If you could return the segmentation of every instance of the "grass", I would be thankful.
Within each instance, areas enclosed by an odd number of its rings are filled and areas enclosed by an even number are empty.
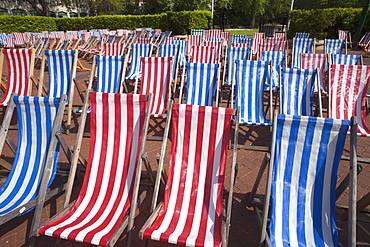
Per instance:
[[[253,33],[258,32],[258,29],[227,29],[224,31],[229,32],[230,32],[230,35],[253,35]]]

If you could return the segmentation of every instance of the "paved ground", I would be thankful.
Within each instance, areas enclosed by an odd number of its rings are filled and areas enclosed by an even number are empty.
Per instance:
[[[237,154],[237,161],[239,168],[234,190],[232,217],[230,232],[229,246],[235,247],[242,246],[258,246],[260,231],[255,211],[247,205],[247,201],[258,172],[265,153],[256,151],[239,150]],[[31,212],[14,219],[0,227],[0,246],[26,246],[28,230],[30,226],[33,213]],[[269,129],[265,127],[241,127],[239,139],[239,144],[254,145],[263,145],[268,146],[270,138],[269,133]],[[144,242],[138,238],[138,232],[148,217],[152,193],[152,189],[149,187],[147,196],[143,204],[139,209],[138,215],[135,222],[135,228],[133,232],[133,237],[132,246],[144,246]],[[358,177],[358,199],[370,191],[370,165],[363,164],[363,171]],[[44,221],[61,209],[63,194],[48,200],[43,212],[42,221]],[[155,141],[148,141],[146,147],[149,160],[154,171],[156,171],[156,155],[160,152],[161,142]],[[368,138],[358,137],[358,156],[370,158],[370,142]],[[347,246],[347,223],[338,219],[338,224],[340,240],[343,246]],[[75,116],[70,135],[64,135],[64,136],[69,145],[73,145],[75,141],[79,117]],[[149,135],[159,135],[163,130],[164,123],[158,124],[151,122],[151,125],[156,125],[150,128]],[[344,177],[348,172],[348,162],[342,161],[339,171],[338,182],[342,181]],[[90,72],[79,69],[77,73],[78,82],[82,87]],[[40,236],[37,240],[37,246],[51,246],[52,242],[48,237]],[[89,139],[84,137],[82,154],[86,157],[88,156]],[[68,241],[61,241],[61,246],[88,246],[90,245]],[[370,246],[360,234],[357,234],[357,246]],[[5,147],[2,157],[11,162],[13,156],[9,149]],[[264,194],[266,180],[265,173],[257,193]],[[339,199],[338,203],[346,204],[348,198],[347,189]],[[60,167],[64,168],[68,168],[67,159],[62,155],[60,159]],[[80,187],[81,181],[76,181],[73,196],[75,199]],[[152,241],[150,246],[174,246]],[[125,238],[123,235],[116,246],[123,246],[125,242]],[[0,170],[0,178],[5,178],[7,175],[7,170]],[[228,190],[230,169],[227,169],[226,190]],[[82,60],[83,64],[90,69],[91,61]],[[56,180],[59,184],[66,180],[66,176],[62,176]],[[11,136],[16,138],[16,131],[10,131]],[[231,164],[231,153],[229,151],[228,164]],[[82,104],[76,95],[75,103]],[[370,59],[366,58],[365,63],[370,65]],[[348,141],[345,150],[345,154],[348,154]],[[38,76],[40,70],[36,68],[35,74]],[[357,51],[350,51],[350,53],[360,53]],[[370,229],[370,224],[368,224],[366,229]],[[370,122],[370,115],[367,120]],[[148,187],[143,185],[143,189]],[[3,70],[6,71],[6,65]]]

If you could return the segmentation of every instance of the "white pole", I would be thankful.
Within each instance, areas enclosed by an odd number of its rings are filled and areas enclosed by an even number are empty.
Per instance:
[[[291,3],[291,5],[289,14],[290,16],[290,13],[293,9],[294,4],[294,0],[292,0]],[[290,18],[288,15],[288,19],[287,30],[288,32],[290,25]]]
[[[211,7],[212,23],[213,22],[214,12],[214,0],[212,0]],[[294,1],[295,0],[293,0],[293,1]]]

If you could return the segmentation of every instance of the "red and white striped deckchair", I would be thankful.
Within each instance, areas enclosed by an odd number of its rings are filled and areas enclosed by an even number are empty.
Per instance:
[[[220,61],[222,54],[222,42],[216,41],[205,41],[207,40],[203,41],[203,46],[208,47],[212,47],[214,48],[215,58],[215,62],[213,63],[218,63]]]
[[[200,46],[201,44],[201,37],[203,36],[199,35],[187,35],[187,54],[190,55],[192,45],[193,46]]]
[[[278,38],[279,39],[286,40],[286,33],[284,32],[275,32],[273,38]]]
[[[285,44],[283,39],[274,37],[267,37],[266,42],[267,43],[272,43],[276,45],[275,49],[277,50],[275,51],[282,51],[283,49],[282,45],[283,46]]]
[[[6,40],[5,48],[14,48],[15,44],[14,43],[14,38],[12,37],[7,37]]]
[[[228,46],[230,38],[230,32],[222,32],[221,34],[223,41],[223,46],[226,47]]]
[[[1,106],[6,106],[10,99],[12,93],[15,93],[19,96],[30,96],[32,87],[31,78],[33,76],[34,60],[34,49],[28,48],[26,49],[3,49],[0,53],[0,71],[2,71],[2,66],[3,60],[2,56],[6,56],[5,57],[7,64],[8,72],[8,78],[6,82],[6,86],[2,85],[6,90],[3,98],[0,103]],[[3,82],[0,83],[3,84]]]
[[[233,109],[207,106],[197,106],[181,104],[174,104],[171,117],[172,127],[172,143],[167,181],[164,194],[164,202],[157,205],[157,199],[166,148],[166,140],[163,143],[152,203],[152,214],[141,230],[140,237],[176,244],[190,246],[227,246],[231,211],[231,200],[233,193],[233,184],[236,153],[236,145],[234,145],[230,187],[228,204],[225,221],[223,219],[223,194],[228,144],[233,115]],[[236,126],[234,135],[237,135],[238,124]]]
[[[211,38],[213,39],[222,38],[222,30],[208,30],[208,35],[204,37],[204,40],[207,40]],[[205,31],[207,31],[206,29]]]
[[[123,55],[124,48],[124,44],[122,43],[104,43],[103,48],[104,52],[103,53],[104,56],[114,56]]]
[[[145,95],[152,94],[152,105],[150,111],[150,115],[153,117],[162,117],[166,113],[168,101],[170,99],[171,85],[172,63],[172,57],[141,57],[142,68],[142,72],[140,92],[138,93]],[[134,92],[137,92],[138,82],[136,79]]]
[[[25,45],[25,41],[23,35],[23,33],[12,33],[14,40],[14,46],[20,47],[24,47]]]
[[[193,46],[191,49],[190,62],[195,63],[216,63],[216,55],[214,51],[214,47],[204,46]]]
[[[301,58],[300,60],[301,64],[300,68],[303,69],[318,69],[318,75],[321,91],[322,89],[323,93],[327,93],[326,78],[326,72],[328,68],[328,58],[327,54],[323,54],[305,53],[301,53]],[[317,92],[317,85],[315,82],[315,92]]]
[[[140,37],[137,39],[137,43],[142,44],[150,44],[152,40],[152,38],[146,38]]]
[[[344,39],[346,42],[346,44],[352,44],[351,36],[351,32],[350,34],[349,30],[338,30],[338,39],[340,40]]]
[[[370,131],[367,124],[366,115],[366,94],[370,78],[370,66],[362,65],[344,65],[332,64],[330,68],[329,79],[329,117],[336,119],[345,119],[349,120],[352,116],[356,116],[358,125],[357,134],[363,136],[370,136]]]
[[[264,43],[264,37],[265,39],[264,33],[255,33],[253,34],[252,51],[252,55],[256,55],[258,53],[258,49],[260,44]]]
[[[247,43],[232,43],[231,46],[234,47],[239,47],[246,48],[251,46]]]
[[[168,44],[172,44],[172,41],[175,40],[179,40],[179,38],[177,37],[166,37],[165,40],[165,44],[170,45]]]
[[[90,116],[90,156],[81,190],[75,203],[68,205],[73,183],[78,158],[73,162],[68,182],[68,189],[64,209],[40,228],[37,232],[44,235],[102,246],[113,246],[128,224],[127,232],[129,240],[137,205],[142,159],[141,159],[145,146],[146,134],[148,125],[150,100],[146,95],[129,94],[97,93],[93,92],[89,94],[91,98],[90,107],[91,111]],[[84,125],[80,126],[76,145],[81,146],[81,141]],[[86,121],[87,103],[85,103],[83,112],[84,122]]]
[[[278,51],[277,47],[276,49],[276,44],[274,43],[263,43],[259,44],[259,45],[256,59],[259,60],[261,59],[261,52],[264,51]]]

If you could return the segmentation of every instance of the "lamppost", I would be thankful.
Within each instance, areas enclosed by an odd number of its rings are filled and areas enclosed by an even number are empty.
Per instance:
[[[291,3],[291,5],[289,14],[290,16],[290,13],[293,9],[294,4],[294,0],[292,0]],[[287,31],[289,30],[290,26],[290,17],[288,16]]]

